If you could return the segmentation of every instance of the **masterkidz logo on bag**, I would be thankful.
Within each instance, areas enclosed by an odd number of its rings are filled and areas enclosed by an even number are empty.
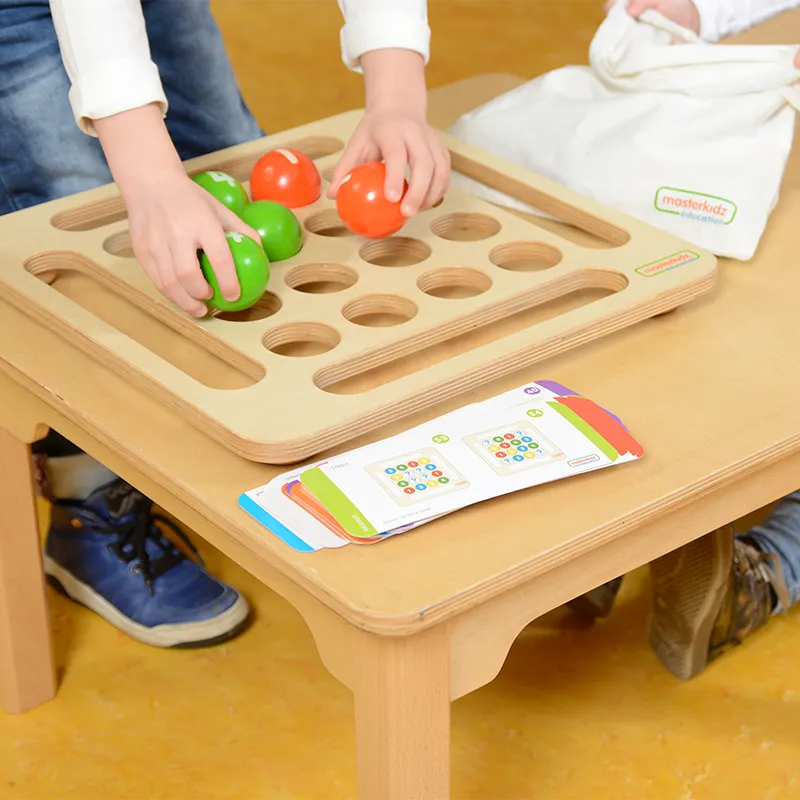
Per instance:
[[[693,221],[717,225],[729,225],[735,217],[738,209],[735,203],[720,197],[669,187],[660,187],[656,193],[654,203],[656,209],[661,212],[674,214]]]
[[[691,262],[698,260],[700,257],[698,253],[686,250],[676,253],[664,258],[651,262],[634,270],[645,277],[651,277],[662,274]]]

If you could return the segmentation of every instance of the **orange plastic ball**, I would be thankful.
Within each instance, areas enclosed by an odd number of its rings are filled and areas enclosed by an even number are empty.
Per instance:
[[[407,219],[400,211],[402,199],[409,187],[405,180],[400,202],[390,202],[383,193],[386,177],[386,167],[382,162],[369,162],[357,166],[344,177],[339,187],[336,200],[339,217],[347,228],[358,235],[372,239],[384,238],[398,232],[405,224]]]
[[[277,202],[288,208],[297,208],[309,205],[317,200],[321,193],[321,177],[313,161],[301,152],[288,148],[281,148],[266,153],[256,163],[251,173],[250,180],[251,197],[255,201],[267,200]]]

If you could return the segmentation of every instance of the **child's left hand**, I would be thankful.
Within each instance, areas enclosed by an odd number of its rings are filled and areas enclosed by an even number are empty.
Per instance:
[[[384,160],[386,167],[386,180],[384,191],[388,200],[395,202],[401,198],[407,164],[411,169],[411,180],[400,211],[407,218],[432,206],[442,198],[448,186],[450,167],[449,153],[423,117],[398,108],[375,108],[365,114],[334,172],[328,196],[333,198],[343,177],[354,167],[364,162]]]
[[[427,96],[422,58],[415,52],[396,49],[386,49],[365,53],[361,60],[367,93],[366,113],[355,132],[333,174],[327,195],[334,199],[341,181],[350,170],[363,162],[383,160],[386,165],[385,195],[392,203],[400,200],[407,165],[412,170],[408,188],[400,210],[404,216],[409,217],[434,205],[443,197],[449,183],[450,167],[449,152],[426,120]]]

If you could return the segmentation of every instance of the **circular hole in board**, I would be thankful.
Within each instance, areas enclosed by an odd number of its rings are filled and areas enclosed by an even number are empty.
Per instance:
[[[365,261],[376,266],[396,267],[413,266],[427,259],[431,254],[431,248],[424,242],[416,239],[405,237],[392,237],[387,239],[371,241],[364,245],[360,251],[360,257]]]
[[[278,355],[289,357],[308,357],[323,354],[335,348],[341,342],[341,337],[338,331],[327,325],[315,322],[293,322],[272,329],[263,336],[262,342],[265,348]]]
[[[132,246],[130,232],[126,230],[113,234],[105,239],[103,243],[103,247],[105,251],[112,255],[123,258],[135,258]]]
[[[480,295],[487,291],[492,285],[491,278],[476,269],[456,267],[447,267],[426,272],[418,279],[417,284],[420,290],[429,295],[440,298],[449,299],[464,299]]]
[[[305,225],[308,231],[318,235],[330,237],[345,237],[353,235],[351,231],[345,226],[335,210],[331,209],[327,209],[311,216],[305,221]]]
[[[500,223],[492,217],[484,214],[462,212],[458,212],[439,217],[431,225],[431,231],[438,237],[453,241],[477,241],[489,238],[497,234],[501,229]]]
[[[412,319],[417,313],[417,307],[412,301],[399,295],[383,294],[374,294],[356,298],[347,303],[342,309],[343,316],[351,322],[358,325],[368,327],[390,327],[402,324]]]
[[[336,164],[332,164],[322,169],[320,173],[322,178],[326,181],[330,183],[337,165]]]
[[[562,253],[552,246],[537,242],[514,242],[497,246],[489,254],[490,261],[496,266],[510,271],[527,272],[539,271],[551,268],[559,264],[562,259]]]
[[[297,291],[313,294],[328,294],[342,291],[354,285],[358,279],[358,273],[351,268],[344,265],[333,263],[312,263],[295,266],[285,275],[285,282],[291,288]]]
[[[228,311],[216,311],[211,314],[217,319],[233,322],[249,322],[261,320],[271,317],[279,311],[282,306],[282,302],[279,297],[271,292],[265,292],[261,299],[254,305],[249,308],[239,311],[232,312]]]

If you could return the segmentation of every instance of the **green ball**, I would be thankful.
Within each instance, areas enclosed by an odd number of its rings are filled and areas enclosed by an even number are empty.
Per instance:
[[[256,230],[261,238],[262,246],[270,261],[275,262],[290,258],[298,253],[302,247],[302,231],[299,221],[292,211],[278,202],[264,200],[253,202],[246,206],[240,216],[242,220]]]
[[[226,173],[218,171],[205,171],[193,177],[194,181],[234,213],[238,215],[243,211],[249,200],[244,187],[234,178]]]
[[[235,232],[227,232],[226,237],[233,256],[234,263],[241,290],[240,297],[234,301],[228,301],[222,296],[217,279],[209,259],[205,253],[200,254],[200,265],[205,278],[215,293],[206,303],[212,309],[229,312],[242,311],[256,304],[264,294],[270,277],[269,261],[261,246],[251,238]]]

